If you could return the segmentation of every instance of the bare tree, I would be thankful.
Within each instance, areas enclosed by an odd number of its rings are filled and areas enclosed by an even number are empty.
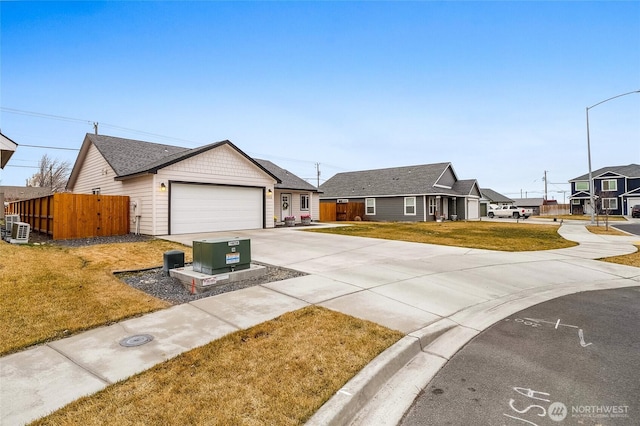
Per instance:
[[[70,173],[71,167],[69,161],[60,161],[56,159],[52,159],[46,154],[44,154],[39,161],[38,172],[31,177],[28,182],[29,186],[48,188],[50,188],[52,192],[60,192],[65,189]]]

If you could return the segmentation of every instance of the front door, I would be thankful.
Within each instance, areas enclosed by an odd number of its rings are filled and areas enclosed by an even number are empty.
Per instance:
[[[284,221],[285,217],[291,216],[292,207],[291,204],[291,194],[287,194],[283,193],[282,195],[281,193],[281,220]]]

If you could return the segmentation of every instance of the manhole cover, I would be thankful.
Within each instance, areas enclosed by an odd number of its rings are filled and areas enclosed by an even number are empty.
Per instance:
[[[153,336],[148,334],[139,334],[141,335],[136,335],[128,337],[120,341],[120,345],[126,347],[131,347],[140,346],[145,344],[153,340]]]

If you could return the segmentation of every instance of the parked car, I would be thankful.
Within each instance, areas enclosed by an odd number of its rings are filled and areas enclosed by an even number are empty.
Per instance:
[[[639,204],[632,206],[632,212],[631,214],[632,218],[640,218],[640,204]]]
[[[532,215],[533,212],[532,209],[522,208],[512,205],[495,206],[491,205],[487,214],[489,218],[497,217],[508,218],[512,218],[516,219],[521,218],[525,219]]]

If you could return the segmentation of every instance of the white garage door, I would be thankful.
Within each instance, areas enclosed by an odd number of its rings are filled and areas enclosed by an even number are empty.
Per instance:
[[[640,198],[628,198],[627,201],[627,215],[631,216],[633,206],[636,205],[640,205]]]
[[[191,184],[180,184],[172,183],[170,193],[171,200],[170,211],[170,233],[174,234],[223,231],[249,229],[259,229],[263,227],[263,192],[261,188]]]
[[[468,218],[466,219],[477,219],[480,217],[479,214],[479,200],[475,199],[469,199],[468,202]]]

